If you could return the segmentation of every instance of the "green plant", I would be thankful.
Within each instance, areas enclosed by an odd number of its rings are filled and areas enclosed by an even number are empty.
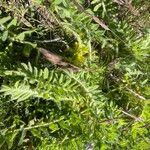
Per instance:
[[[103,0],[94,0],[86,2],[77,0],[72,1],[66,0],[55,0],[51,2],[38,0],[40,1],[30,1],[29,5],[21,1],[12,1],[8,3],[5,1],[0,2],[0,149],[6,149],[17,150],[21,149],[54,150],[65,150],[88,149],[89,146],[94,150],[117,149],[149,150],[150,141],[150,132],[149,128],[150,124],[150,111],[149,64],[149,31],[145,25],[139,28],[133,26],[136,24],[134,13],[125,2],[123,6],[119,1]],[[145,3],[142,4],[138,1],[133,1],[132,6],[137,7],[140,3],[145,11],[146,7]],[[142,20],[146,19],[147,14],[142,13]],[[43,53],[39,50],[45,50]]]

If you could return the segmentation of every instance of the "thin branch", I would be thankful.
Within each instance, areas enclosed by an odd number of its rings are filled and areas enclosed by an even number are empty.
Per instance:
[[[18,129],[16,129],[12,132],[17,132],[24,130],[29,130],[38,128],[50,126],[50,125],[61,121],[64,120],[64,117],[61,117],[61,118],[51,122],[37,125],[33,126],[26,127],[24,128],[22,127]],[[8,131],[8,133],[9,133],[13,131]]]
[[[139,117],[133,116],[135,115],[130,114],[127,112],[123,110],[121,110],[122,113],[129,117],[134,119],[136,121],[140,121],[143,120]]]
[[[60,38],[55,38],[57,39],[47,40],[35,40],[35,42],[42,43],[51,43],[55,42],[64,43],[68,48],[68,46],[67,42],[64,41]]]
[[[139,98],[139,99],[146,100],[146,98],[140,95],[131,89],[127,87],[126,88],[127,90],[133,94],[135,94],[133,95]]]
[[[76,7],[77,7],[78,11],[82,12],[89,16],[94,22],[98,24],[104,29],[109,31],[110,30],[108,26],[104,23],[104,21],[99,19],[99,18],[94,15],[91,14],[85,10],[82,6],[82,5],[79,4],[76,0],[72,0],[72,1]]]
[[[36,42],[45,43],[57,42],[61,41],[61,38],[55,38],[57,39],[47,40],[35,40]]]

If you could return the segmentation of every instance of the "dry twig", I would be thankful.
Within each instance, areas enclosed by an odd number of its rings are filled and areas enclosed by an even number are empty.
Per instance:
[[[62,57],[47,50],[43,48],[38,48],[38,50],[45,58],[45,59],[49,61],[55,65],[56,65],[62,68],[66,69],[70,71],[75,71],[75,72],[80,70],[80,68],[76,66],[65,61]]]

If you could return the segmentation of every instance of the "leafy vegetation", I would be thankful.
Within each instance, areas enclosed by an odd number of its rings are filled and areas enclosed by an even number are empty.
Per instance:
[[[130,149],[135,150],[150,150],[150,81],[149,77],[150,67],[150,37],[148,5],[146,1],[133,0],[132,3],[128,1],[112,0],[93,0],[89,1],[77,0],[55,0],[51,1],[41,0],[28,0],[25,2],[21,0],[17,1],[13,0],[2,0],[0,3],[0,149],[5,150],[20,150],[24,149],[33,150],[77,150],[75,149],[87,150],[91,149],[96,150],[119,150],[121,149],[126,150]]]

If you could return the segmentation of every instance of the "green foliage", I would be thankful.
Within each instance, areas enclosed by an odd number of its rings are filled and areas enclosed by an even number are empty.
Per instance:
[[[80,149],[86,150],[90,147],[94,150],[121,149],[146,150],[150,149],[150,88],[149,83],[150,61],[150,41],[149,30],[147,27],[147,12],[142,12],[147,9],[146,2],[134,1],[132,4],[120,3],[110,0],[94,0],[85,2],[77,0],[72,1],[66,0],[54,0],[51,2],[39,0],[37,1],[33,0],[28,4],[22,1],[12,1],[8,3],[5,1],[0,2],[0,149],[20,150],[21,149],[54,150],[73,150]],[[40,47],[44,48],[53,53],[59,54],[63,59],[81,68],[78,72],[70,71],[58,65],[52,64],[42,57],[38,49]],[[92,19],[95,15],[108,26],[110,30],[106,30]],[[139,25],[135,20],[139,14]],[[135,12],[134,7],[139,9]],[[142,20],[146,23],[144,26]],[[84,8],[84,11],[79,10]]]

